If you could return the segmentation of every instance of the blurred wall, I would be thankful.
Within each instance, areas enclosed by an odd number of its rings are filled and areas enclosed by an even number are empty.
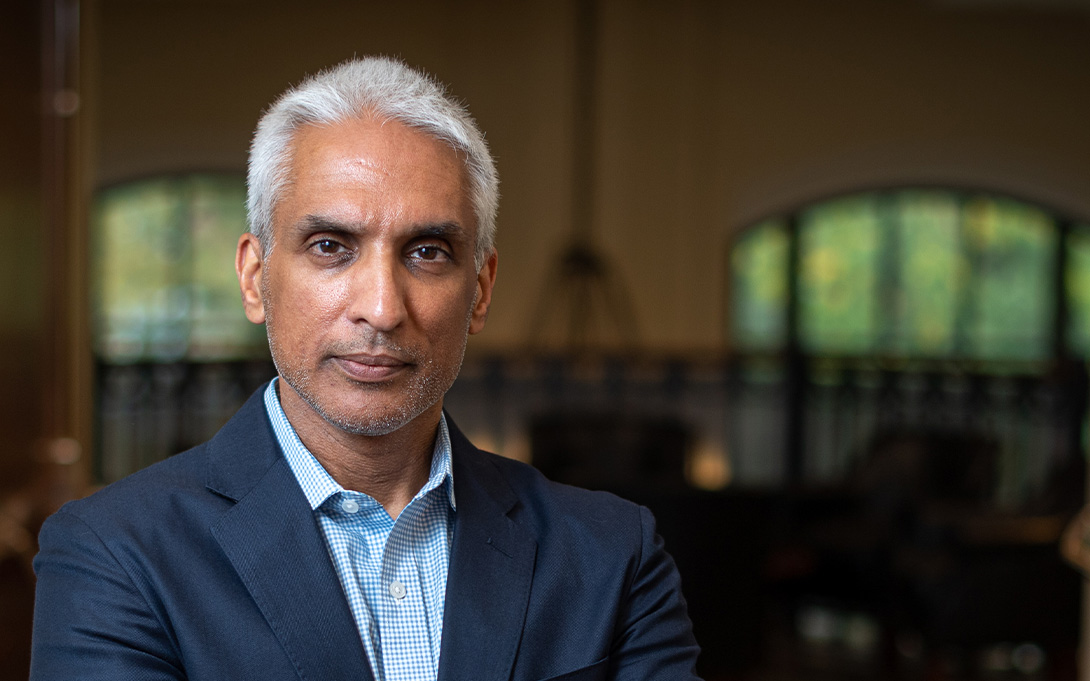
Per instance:
[[[4,434],[0,460],[0,496],[29,477],[35,440],[45,428],[43,367],[47,323],[41,140],[42,136],[39,57],[40,43],[39,17],[36,8],[25,3],[12,8],[0,26],[0,64],[20,64],[22,68],[0,68],[0,127],[21,133],[0,135],[0,235],[5,243],[0,249],[0,285],[5,293],[0,296],[0,370],[6,389],[0,392],[0,433]]]
[[[0,391],[0,544],[0,646],[0,679],[25,678],[29,667],[30,626],[33,582],[28,562],[33,551],[22,503],[11,501],[18,488],[30,480],[36,444],[46,428],[45,400],[46,386],[41,368],[47,358],[44,348],[47,326],[43,204],[39,69],[40,32],[38,11],[32,4],[22,2],[10,8],[0,25],[0,65],[22,67],[0,69],[0,129],[21,133],[0,135],[0,281],[0,372],[5,390]]]
[[[631,292],[645,348],[654,351],[713,351],[723,348],[725,249],[733,233],[761,217],[831,193],[902,183],[946,184],[1010,192],[1085,218],[1090,212],[1090,4],[1082,2],[871,0],[724,2],[717,0],[600,0],[599,9],[593,232]],[[270,0],[99,0],[89,6],[96,55],[85,65],[95,92],[93,184],[99,186],[156,173],[202,169],[243,169],[250,135],[260,110],[290,82],[355,54],[386,53],[430,70],[467,101],[488,135],[501,173],[500,281],[488,330],[471,343],[471,351],[507,349],[523,343],[544,285],[545,271],[571,231],[577,1],[525,3],[485,0],[384,3]]]

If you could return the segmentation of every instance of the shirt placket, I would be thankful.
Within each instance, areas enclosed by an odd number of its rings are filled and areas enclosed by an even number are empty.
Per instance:
[[[419,568],[412,546],[418,538],[421,515],[427,505],[425,499],[417,498],[403,511],[387,539],[382,572],[382,584],[386,587],[383,616],[380,625],[386,681],[417,681],[422,678],[434,677],[435,671],[432,656],[423,593],[420,587]]]
[[[366,633],[363,643],[376,680],[383,681],[384,656],[385,651],[381,626],[382,590],[383,579],[381,562],[391,522],[382,507],[365,495],[351,492],[340,492],[338,506],[341,513],[341,527],[352,536],[354,545],[351,563],[356,574],[354,585],[356,593],[349,598],[359,628]]]

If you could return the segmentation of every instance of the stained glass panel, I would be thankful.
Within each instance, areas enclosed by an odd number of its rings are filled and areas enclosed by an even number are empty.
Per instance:
[[[95,205],[93,275],[94,286],[94,344],[97,355],[109,362],[204,360],[220,360],[259,356],[266,353],[263,328],[249,323],[243,315],[233,265],[235,242],[246,228],[244,179],[240,176],[193,175],[135,182],[100,192]]]
[[[879,241],[878,218],[873,194],[827,202],[805,212],[800,223],[801,264],[799,278],[800,342],[805,351],[814,353],[859,354],[874,350],[877,332],[875,287]]]
[[[746,350],[777,350],[783,347],[786,339],[786,323],[788,240],[786,227],[781,221],[770,221],[749,230],[733,249],[731,256],[731,305],[733,324],[733,340],[737,347]]]
[[[964,207],[964,242],[970,268],[971,306],[966,318],[964,354],[975,358],[1010,360],[1040,360],[1050,356],[1054,314],[1052,283],[1054,278],[1057,228],[1047,214],[1033,207],[1013,201],[980,197],[970,200]]]
[[[1065,274],[1065,288],[1067,295],[1069,317],[1068,332],[1068,341],[1072,354],[1084,358],[1090,356],[1090,224],[1082,224],[1075,227],[1068,236],[1067,247],[1067,266]]]
[[[960,252],[958,227],[960,216],[958,199],[948,192],[909,191],[901,194],[897,203],[899,210],[898,228],[901,250],[900,266],[902,287],[897,293],[901,300],[901,331],[890,350],[898,354],[941,357],[951,355],[955,347],[955,327],[958,302],[967,264]]]

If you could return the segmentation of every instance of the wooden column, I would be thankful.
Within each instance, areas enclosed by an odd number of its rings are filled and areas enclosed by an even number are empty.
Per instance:
[[[82,491],[90,433],[90,357],[87,335],[85,210],[76,154],[80,108],[78,48],[80,25],[78,0],[16,0],[6,4],[0,24],[0,128],[6,132],[0,138],[0,324],[0,431],[4,436],[0,445],[0,613],[0,679],[26,679],[28,674],[34,579],[29,562],[36,551],[36,533],[42,519],[62,502]]]

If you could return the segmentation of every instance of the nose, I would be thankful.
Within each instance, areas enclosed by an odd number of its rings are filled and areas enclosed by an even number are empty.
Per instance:
[[[353,323],[365,323],[378,331],[391,331],[403,322],[407,314],[403,274],[397,258],[376,249],[355,262],[350,269],[351,281],[347,314]]]

